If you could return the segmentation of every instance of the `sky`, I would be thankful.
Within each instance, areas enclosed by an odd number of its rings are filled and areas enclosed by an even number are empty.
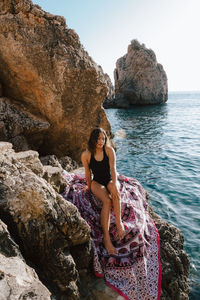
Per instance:
[[[137,39],[139,42],[144,44],[155,52],[158,62],[162,64],[168,78],[168,87],[169,91],[200,91],[200,0],[93,0],[32,0],[34,4],[40,5],[42,9],[53,14],[64,16],[68,27],[74,29],[79,36],[81,42],[85,49],[95,62],[102,67],[104,72],[108,74],[114,84],[114,78],[113,74],[117,59],[126,54],[128,46],[133,39]]]

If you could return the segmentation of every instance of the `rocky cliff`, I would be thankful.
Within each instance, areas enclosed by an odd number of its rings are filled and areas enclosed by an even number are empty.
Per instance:
[[[51,294],[48,290],[40,281],[34,269],[28,266],[23,258],[18,246],[11,237],[7,229],[7,227],[0,219],[0,300],[13,299],[41,299],[50,300],[51,298],[50,296]]]
[[[88,225],[81,217],[76,207],[71,203],[66,201],[58,194],[67,184],[61,175],[62,168],[49,166],[43,166],[39,159],[37,151],[14,152],[10,143],[0,143],[0,217],[7,225],[12,235],[19,245],[25,259],[31,262],[37,270],[43,280],[49,282],[63,294],[63,299],[78,299],[79,295],[78,284],[79,276],[75,260],[84,255],[84,259],[80,264],[80,269],[88,266],[90,259],[90,230]],[[77,250],[77,245],[81,245]]]
[[[23,295],[28,291],[30,295],[29,299],[43,299],[38,296],[43,292],[47,295],[45,299],[49,299],[50,292],[42,285],[45,284],[54,296],[55,300],[60,298],[70,300],[85,299],[90,300],[119,299],[116,293],[106,286],[102,280],[94,277],[91,266],[92,252],[89,226],[81,217],[76,207],[59,195],[67,184],[62,175],[62,168],[55,156],[42,159],[52,164],[43,166],[36,151],[15,152],[10,143],[0,142],[0,219],[7,224],[11,238],[4,224],[0,225],[0,254],[10,258],[4,258],[0,264],[0,286],[6,296],[9,284],[11,290]],[[158,217],[150,207],[150,212],[159,231],[161,243],[162,283],[161,300],[187,300],[189,291],[187,280],[189,272],[189,260],[183,248],[183,237],[179,230]],[[29,275],[29,280],[25,285],[21,286],[27,271]],[[22,274],[15,268],[16,261],[23,270]],[[27,266],[24,260],[33,267],[35,271]],[[39,280],[35,272],[36,270],[43,284]],[[38,291],[35,290],[38,285]]]
[[[107,82],[108,92],[105,99],[104,98],[103,106],[104,108],[108,108],[111,102],[112,103],[114,100],[115,96],[114,91],[114,87],[110,78],[108,74],[103,75],[105,76],[106,84]]]
[[[146,48],[144,44],[141,45],[137,40],[133,40],[128,47],[127,54],[117,60],[116,64],[116,68],[114,72],[115,84],[115,100],[111,102],[110,106],[115,107],[127,108],[136,105],[142,105],[163,103],[167,101],[168,96],[168,92],[167,77],[165,72],[161,64],[157,63],[156,57],[155,53],[151,50]]]
[[[43,154],[54,154],[58,156],[69,155],[79,160],[81,151],[86,147],[86,142],[91,131],[96,126],[102,126],[110,136],[111,129],[104,110],[101,105],[108,92],[105,78],[101,68],[96,64],[84,49],[75,31],[67,27],[65,18],[45,12],[37,5],[33,5],[32,0],[1,0],[0,5],[0,82],[2,86],[2,92],[5,98],[1,100],[1,115],[8,106],[7,121],[0,119],[0,131],[1,139],[12,142],[16,150],[34,149]],[[17,128],[15,132],[11,133],[8,123]]]

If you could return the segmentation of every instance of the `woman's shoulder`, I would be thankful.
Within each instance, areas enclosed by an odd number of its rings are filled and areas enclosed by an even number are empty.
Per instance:
[[[106,145],[105,146],[105,150],[107,155],[112,154],[115,152],[115,151],[112,146]]]
[[[82,152],[81,157],[82,159],[86,160],[90,159],[91,155],[91,153],[87,148],[86,150]]]

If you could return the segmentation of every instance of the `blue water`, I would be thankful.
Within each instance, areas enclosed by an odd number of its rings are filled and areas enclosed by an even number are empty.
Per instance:
[[[182,232],[185,238],[184,249],[189,254],[191,263],[190,276],[190,299],[195,300],[200,299],[200,93],[180,92],[169,93],[169,98],[167,103],[160,105],[132,108],[134,109],[107,109],[106,113],[111,124],[113,133],[115,133],[114,141],[117,147],[117,168],[118,172],[125,175],[134,177],[139,180],[150,196],[150,202],[154,209],[162,218],[178,227]]]

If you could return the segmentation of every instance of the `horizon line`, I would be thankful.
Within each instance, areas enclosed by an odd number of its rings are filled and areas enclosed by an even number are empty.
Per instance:
[[[192,93],[196,92],[200,93],[200,90],[169,90],[168,93],[175,92],[191,92],[189,93],[194,92]]]

